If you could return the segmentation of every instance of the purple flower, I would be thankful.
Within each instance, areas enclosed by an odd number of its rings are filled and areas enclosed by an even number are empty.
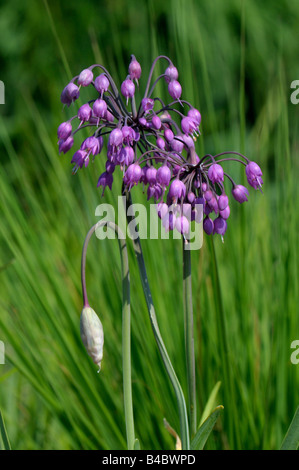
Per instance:
[[[84,69],[79,75],[78,79],[77,81],[78,85],[85,87],[89,85],[92,82],[93,78],[93,72],[89,69]]]
[[[221,194],[218,199],[218,206],[220,211],[224,210],[228,205],[229,204],[229,200],[226,194]]]
[[[89,118],[90,120],[92,114],[92,110],[89,104],[87,103],[85,104],[83,104],[78,110],[77,116],[81,122],[81,123],[89,121]]]
[[[175,227],[181,234],[185,234],[189,232],[189,222],[187,218],[183,215],[178,217],[177,216],[175,223]]]
[[[164,132],[164,136],[167,142],[171,142],[174,138],[174,134],[172,130],[170,129],[166,129]]]
[[[129,166],[128,167],[126,172],[124,176],[124,183],[130,186],[138,183],[142,176],[142,172],[141,168],[138,163],[134,163]]]
[[[161,185],[163,187],[165,187],[169,185],[171,177],[171,171],[169,167],[165,165],[159,167],[157,171],[156,180],[157,178],[157,183]]]
[[[168,91],[170,95],[173,99],[178,100],[181,96],[182,92],[182,88],[180,84],[177,80],[171,80],[168,86]]]
[[[220,216],[214,220],[214,229],[213,233],[216,233],[223,236],[225,233],[227,229],[227,221]]]
[[[83,150],[80,149],[75,152],[71,161],[71,163],[75,163],[75,169],[78,167],[82,168],[84,164],[86,168],[87,167],[89,162],[89,158],[88,153],[84,150]]]
[[[181,127],[184,134],[191,134],[198,130],[198,126],[196,122],[190,117],[186,116],[188,117],[184,117],[181,122]]]
[[[116,128],[112,130],[109,137],[109,143],[111,146],[113,150],[123,144],[123,135],[121,130],[117,128]]]
[[[101,95],[102,98],[103,94],[103,93],[107,91],[109,87],[109,81],[107,77],[104,73],[103,73],[96,77],[96,78],[94,82],[94,85],[96,89]]]
[[[211,235],[213,233],[214,229],[214,224],[212,219],[207,216],[206,216],[203,222],[203,228],[205,232],[207,235]]]
[[[127,79],[123,81],[121,87],[121,92],[126,99],[128,104],[128,99],[133,97],[135,92],[135,86],[132,80],[131,79]]]
[[[99,154],[103,146],[103,140],[102,136],[101,136],[97,138],[93,136],[86,138],[81,145],[81,149],[84,150],[86,150],[94,155]]]
[[[174,150],[176,152],[181,153],[184,147],[184,143],[180,137],[181,136],[175,136],[172,140],[170,145],[171,145],[172,150]]]
[[[154,100],[150,98],[143,98],[141,102],[142,107],[145,113],[146,114],[147,114],[153,109],[154,105]]]
[[[248,183],[255,189],[259,189],[263,183],[262,174],[262,172],[260,168],[255,162],[251,161],[246,166],[245,170],[247,178]]]
[[[156,207],[157,213],[160,219],[163,219],[168,213],[168,206],[165,202],[161,202],[156,205]]]
[[[235,185],[232,190],[232,194],[236,201],[240,202],[238,203],[244,203],[242,202],[248,201],[249,192],[247,188],[245,186],[241,185]]]
[[[229,218],[230,212],[230,208],[228,204],[223,210],[219,210],[219,214],[223,219],[227,220]]]
[[[59,139],[63,139],[64,140],[68,138],[71,135],[72,131],[72,125],[71,123],[67,121],[60,124],[57,130],[57,135]]]
[[[161,128],[162,122],[161,124],[161,119],[156,115],[154,116],[153,116],[152,120],[152,124],[155,129],[159,130]]]
[[[162,137],[158,137],[156,143],[158,147],[158,148],[163,150],[165,147],[165,141]]]
[[[179,74],[177,68],[173,65],[171,64],[165,71],[165,79],[167,83],[170,83],[171,80],[177,80]]]
[[[61,94],[61,101],[62,103],[67,105],[68,107],[74,101],[79,98],[80,92],[78,86],[71,82],[63,89],[63,90]]]
[[[99,98],[95,100],[93,104],[93,115],[99,118],[106,118],[107,112],[107,106],[106,102],[102,99]]]
[[[102,186],[103,188],[102,196],[103,196],[105,189],[108,186],[110,190],[112,189],[113,177],[111,173],[105,172],[101,174],[98,180],[97,187],[98,187]]]
[[[72,136],[71,135],[66,139],[61,139],[58,141],[59,149],[59,153],[63,152],[64,153],[68,152],[72,147],[74,143],[74,140]]]
[[[167,232],[174,229],[175,225],[176,217],[173,212],[169,212],[169,210],[166,215],[162,218],[162,223],[164,227],[166,232]]]
[[[173,200],[177,201],[177,200],[185,197],[186,193],[186,187],[184,183],[179,179],[176,179],[171,183],[168,195],[171,200]]]
[[[124,146],[120,153],[120,159],[123,158],[123,161],[124,165],[128,166],[132,164],[134,160],[134,152],[133,148],[129,146]]]
[[[140,78],[141,74],[141,67],[139,63],[136,59],[134,55],[131,56],[131,61],[129,65],[128,71],[131,79],[135,79],[137,83]]]
[[[208,177],[213,184],[223,182],[224,178],[224,173],[222,168],[219,164],[215,163],[209,167],[208,173]]]
[[[146,173],[146,180],[148,184],[153,185],[156,183],[157,171],[157,169],[155,167],[151,166],[147,168]]]
[[[192,108],[188,111],[187,116],[189,117],[199,126],[201,122],[201,115],[200,113],[197,109],[193,108]]]
[[[66,153],[74,144],[73,135],[82,127],[87,127],[92,131],[92,135],[83,141],[79,149],[72,156],[73,172],[89,164],[90,158],[101,152],[105,141],[107,148],[105,166],[105,172],[99,177],[98,186],[112,188],[114,171],[120,171],[123,182],[129,192],[136,184],[142,184],[147,193],[148,199],[153,198],[159,202],[159,215],[166,230],[172,230],[176,227],[182,235],[186,234],[190,221],[203,222],[204,231],[208,234],[219,234],[223,236],[227,228],[227,221],[230,215],[230,207],[226,184],[232,184],[232,195],[235,200],[241,203],[248,200],[249,192],[246,187],[238,184],[222,169],[222,162],[231,161],[245,163],[248,184],[257,190],[263,184],[261,168],[254,162],[250,161],[244,156],[233,151],[230,158],[228,152],[221,152],[214,156],[209,154],[203,156],[197,153],[195,146],[196,139],[200,134],[201,113],[197,109],[185,100],[181,102],[182,87],[178,80],[178,70],[169,59],[166,71],[155,80],[152,67],[141,102],[127,109],[128,99],[135,97],[135,85],[141,77],[141,66],[132,54],[127,75],[118,92],[114,80],[106,69],[100,65],[94,65],[85,69],[66,86],[61,94],[61,101],[68,106],[79,97],[80,88],[93,84],[97,95],[81,105],[73,117],[61,123],[57,130],[59,152]],[[162,83],[167,88],[171,98],[168,103],[155,94],[156,84],[163,77]],[[175,109],[173,101],[177,102],[188,110],[185,116]],[[94,71],[98,67],[102,70],[93,82]],[[126,99],[126,104],[119,100],[120,92]],[[177,121],[178,115],[182,116],[180,126]],[[111,85],[111,94],[104,96]],[[166,58],[160,55],[154,62],[154,67],[158,59]],[[77,128],[73,129],[75,121]]]
[[[135,132],[133,128],[129,126],[123,126],[121,130],[123,138],[123,142],[129,145],[133,145],[135,138]]]
[[[107,173],[111,173],[112,175],[113,171],[114,173],[115,167],[114,163],[113,163],[108,160],[106,162],[105,168],[106,166],[106,171]]]

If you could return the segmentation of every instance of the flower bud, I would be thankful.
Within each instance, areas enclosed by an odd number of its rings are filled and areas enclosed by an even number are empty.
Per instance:
[[[165,71],[165,79],[167,83],[170,83],[171,80],[177,80],[179,75],[178,72],[177,68],[173,65],[170,65]]]
[[[170,95],[173,99],[178,100],[181,96],[182,92],[182,88],[180,84],[177,80],[171,80],[168,86],[168,91]]]
[[[100,371],[103,354],[104,334],[102,324],[99,318],[95,312],[92,308],[88,306],[83,308],[80,319],[80,333],[82,341],[85,347],[88,354],[92,359],[95,364],[99,366],[98,372]]]
[[[135,79],[138,84],[138,79],[140,78],[141,74],[141,67],[139,63],[136,59],[134,55],[131,56],[131,61],[129,65],[128,71],[131,79]]]
[[[94,82],[94,85],[96,89],[101,95],[102,96],[104,92],[108,90],[109,86],[109,81],[105,74],[103,73],[96,77],[96,78]]]
[[[79,86],[80,85],[84,87],[89,85],[92,82],[93,78],[93,72],[89,69],[85,69],[80,72],[77,82]]]
[[[57,135],[59,139],[61,139],[65,140],[71,135],[72,131],[72,124],[68,121],[60,124],[57,131]]]
[[[135,86],[132,80],[131,79],[127,79],[123,81],[121,87],[121,92],[126,99],[128,104],[128,99],[133,97],[135,92]]]
[[[233,189],[232,190],[232,194],[234,198],[237,202],[242,203],[248,201],[249,192],[247,188],[242,185],[235,185]]]

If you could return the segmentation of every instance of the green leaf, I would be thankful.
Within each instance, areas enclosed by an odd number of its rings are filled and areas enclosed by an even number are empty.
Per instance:
[[[219,390],[221,383],[219,380],[214,387],[210,395],[203,412],[201,418],[200,423],[200,427],[206,419],[212,412],[215,406],[215,402],[217,394]]]
[[[8,437],[5,426],[4,421],[1,410],[0,411],[0,449],[3,450],[11,450],[11,449]]]
[[[224,406],[221,405],[217,407],[216,408],[211,414],[203,423],[199,428],[191,443],[191,450],[202,450],[209,436],[213,429],[219,415]]]
[[[288,430],[285,436],[281,446],[280,450],[297,450],[297,449],[299,445],[299,407],[298,407],[292,420]]]
[[[135,438],[134,443],[134,450],[140,450],[140,443],[139,439]]]

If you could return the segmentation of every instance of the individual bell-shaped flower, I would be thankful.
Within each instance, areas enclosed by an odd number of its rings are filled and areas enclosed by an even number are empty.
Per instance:
[[[72,131],[72,124],[68,121],[66,122],[62,122],[59,126],[57,130],[57,135],[59,139],[63,139],[64,140],[68,138],[71,135]]]
[[[208,177],[213,184],[223,182],[224,178],[224,174],[223,169],[219,164],[215,163],[209,167],[208,173]]]
[[[85,69],[83,70],[82,70],[78,77],[78,78],[77,82],[79,86],[87,87],[93,80],[93,72],[89,69]]]
[[[180,180],[178,179],[176,179],[171,183],[169,191],[168,196],[170,199],[171,200],[177,201],[178,200],[185,197],[186,193],[186,187],[184,183]]]
[[[109,87],[109,81],[107,77],[104,73],[103,73],[96,77],[96,78],[94,82],[94,85],[97,91],[100,93],[101,97],[103,96],[103,93],[107,91]]]
[[[104,194],[105,188],[108,186],[111,191],[112,187],[113,181],[113,176],[112,174],[105,171],[100,176],[98,180],[97,187],[98,187],[102,186],[103,188],[102,197]]]
[[[189,230],[189,222],[186,216],[184,215],[177,217],[175,221],[175,227],[182,235],[188,234]]]
[[[237,202],[242,203],[248,201],[249,192],[247,188],[245,186],[241,185],[235,185],[232,190],[232,194],[234,198]]]
[[[87,103],[83,104],[78,110],[77,116],[81,123],[88,122],[91,117],[92,113],[92,110],[89,104]]]
[[[128,99],[133,97],[135,93],[135,86],[132,80],[131,79],[127,79],[123,81],[121,85],[121,92],[126,99],[127,105],[128,103]]]
[[[171,172],[170,168],[166,165],[162,165],[162,166],[158,168],[157,173],[156,179],[158,184],[159,184],[163,187],[165,187],[169,185],[171,177]]]
[[[80,92],[80,91],[77,85],[72,82],[70,82],[63,90],[61,94],[61,101],[62,103],[67,105],[68,107],[74,101],[79,98]]]
[[[210,217],[206,216],[203,222],[203,228],[205,232],[207,235],[211,235],[213,233],[214,229],[214,223],[212,219]]]
[[[170,65],[169,65],[165,71],[165,80],[168,84],[172,81],[170,80],[177,80],[179,75],[178,72],[177,68],[172,64]]]
[[[131,56],[131,61],[129,65],[128,71],[131,79],[136,81],[137,85],[139,80],[141,76],[141,68],[140,64],[136,59],[134,55]]]
[[[248,182],[254,189],[259,189],[263,183],[262,174],[262,172],[260,168],[255,162],[251,161],[246,166],[245,170]]]
[[[179,100],[181,96],[182,92],[182,88],[180,84],[177,80],[171,80],[168,86],[168,91],[171,97],[176,100]]]
[[[103,99],[99,98],[95,100],[93,104],[93,113],[95,117],[102,118],[106,118],[107,112],[107,105],[105,101]]]

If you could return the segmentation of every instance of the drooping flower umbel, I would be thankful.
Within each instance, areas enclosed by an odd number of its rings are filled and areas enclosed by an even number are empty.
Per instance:
[[[118,168],[122,173],[124,188],[130,192],[135,185],[141,184],[147,192],[147,197],[157,203],[157,212],[167,230],[177,229],[183,234],[188,233],[190,221],[203,222],[204,231],[209,235],[217,233],[223,236],[226,231],[230,210],[228,194],[223,181],[228,180],[232,196],[237,202],[242,203],[248,200],[249,192],[245,186],[236,183],[223,167],[229,160],[244,165],[248,184],[255,189],[261,189],[263,182],[261,169],[257,164],[238,152],[224,152],[214,155],[198,156],[195,149],[195,141],[200,134],[201,114],[194,106],[182,98],[182,90],[177,69],[167,56],[159,56],[154,60],[148,76],[144,94],[138,107],[134,96],[143,70],[133,54],[128,67],[128,75],[124,78],[119,90],[106,68],[97,63],[82,71],[67,84],[61,94],[61,102],[68,107],[79,98],[83,87],[92,87],[94,91],[94,99],[82,104],[75,115],[58,126],[58,138],[59,152],[67,153],[74,146],[74,136],[81,128],[90,128],[91,134],[74,153],[72,159],[74,174],[80,168],[87,167],[91,159],[96,160],[104,148],[108,149],[105,156],[105,170],[99,177],[97,186],[102,188],[102,196],[107,186],[112,191],[114,171]],[[155,95],[155,86],[161,79],[164,83],[170,97],[170,103],[164,103],[160,97]],[[158,60],[166,60],[165,72],[152,83],[153,71]],[[203,209],[203,217],[196,213],[199,203]]]

